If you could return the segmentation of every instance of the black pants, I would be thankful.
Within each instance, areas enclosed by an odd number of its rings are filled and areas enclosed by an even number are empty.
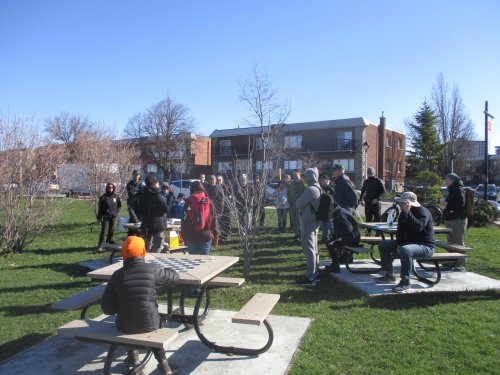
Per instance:
[[[101,229],[99,237],[98,246],[102,246],[105,242],[109,243],[112,240],[114,232],[114,229],[118,220],[118,217],[104,217],[101,222]],[[106,241],[104,241],[105,235],[106,237]]]
[[[365,221],[368,222],[380,222],[381,220],[381,205],[379,201],[375,204],[367,203],[365,203]]]
[[[339,265],[339,263],[345,263],[346,260],[351,263],[352,261],[352,254],[347,254],[342,251],[343,246],[351,244],[344,241],[340,238],[329,241],[327,244],[327,248],[330,256],[332,260],[332,265]]]

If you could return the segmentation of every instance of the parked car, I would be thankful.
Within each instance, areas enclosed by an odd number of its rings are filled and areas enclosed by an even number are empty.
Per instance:
[[[180,191],[181,192],[185,195],[185,198],[189,197],[190,193],[190,186],[192,182],[197,181],[201,181],[198,179],[184,179],[180,180],[177,180],[171,181],[170,185],[174,193],[174,195],[176,198]]]
[[[279,184],[278,182],[272,182],[266,185],[266,201],[265,205],[267,206],[271,206],[275,205],[276,195],[276,194]]]
[[[487,199],[489,200],[498,201],[498,197],[497,188],[495,184],[488,184],[487,195]],[[479,200],[484,198],[484,184],[481,184],[477,186],[476,192],[476,196]]]

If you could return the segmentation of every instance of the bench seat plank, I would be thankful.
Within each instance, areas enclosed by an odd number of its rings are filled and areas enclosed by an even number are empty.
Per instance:
[[[415,260],[422,261],[451,261],[459,259],[466,259],[467,255],[460,253],[435,253],[430,257],[422,258],[418,258]]]
[[[128,334],[118,331],[114,322],[87,320],[74,320],[58,328],[58,333],[64,336],[70,336],[102,342],[120,345],[128,345],[133,347],[154,348],[166,349],[168,344],[174,340],[178,334],[177,330],[166,328],[161,328],[152,332],[137,334]]]
[[[215,278],[209,281],[208,285],[211,287],[238,287],[242,285],[245,281],[245,279],[243,278],[221,277],[215,277]]]
[[[86,290],[82,292],[57,302],[52,305],[52,308],[56,310],[63,310],[67,311],[83,309],[83,308],[93,304],[98,303],[101,299],[105,289],[107,283],[104,283]]]
[[[360,242],[371,244],[376,244],[382,241],[383,241],[382,237],[374,236],[375,237],[365,236],[361,236],[360,238]]]
[[[461,253],[467,253],[467,252],[472,250],[472,248],[461,245],[455,244],[451,244],[444,241],[438,240],[436,242],[436,246],[440,247],[444,249]]]
[[[352,253],[359,254],[368,254],[373,252],[373,250],[369,248],[367,248],[360,246],[343,246],[344,249]]]
[[[279,301],[280,295],[276,294],[256,293],[243,307],[232,319],[232,323],[237,323],[259,325],[265,320],[277,302]]]

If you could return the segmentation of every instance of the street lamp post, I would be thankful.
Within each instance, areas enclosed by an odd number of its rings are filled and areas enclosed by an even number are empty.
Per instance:
[[[454,161],[456,156],[457,155],[453,152],[450,153],[451,165],[451,173],[454,173]]]
[[[368,161],[367,156],[367,152],[370,146],[368,142],[366,140],[363,144],[364,155],[365,163],[364,174],[365,180],[367,177],[367,163]]]

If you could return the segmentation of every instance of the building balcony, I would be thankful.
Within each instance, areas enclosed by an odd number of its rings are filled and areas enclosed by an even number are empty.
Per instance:
[[[302,141],[302,146],[301,150],[305,151],[316,152],[338,152],[353,151],[355,148],[355,141],[347,139],[349,140],[324,140],[306,141]]]

